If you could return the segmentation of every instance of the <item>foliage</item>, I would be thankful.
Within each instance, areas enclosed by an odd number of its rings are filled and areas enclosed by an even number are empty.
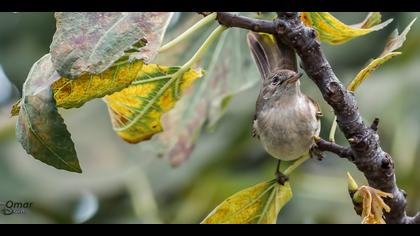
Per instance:
[[[160,121],[162,114],[173,108],[175,103],[182,95],[184,91],[191,87],[194,81],[202,76],[202,71],[195,71],[191,69],[180,73],[180,67],[165,67],[154,64],[150,64],[144,66],[140,73],[138,73],[135,81],[129,87],[104,98],[109,108],[114,129],[120,137],[130,143],[136,143],[150,139],[155,133],[163,131]]]
[[[249,188],[243,190],[235,194],[228,198],[218,206],[204,219],[202,223],[207,224],[247,224],[251,223],[264,224],[273,224],[277,222],[277,216],[282,207],[292,198],[292,193],[289,182],[285,182],[284,186],[276,182],[276,180],[261,183]]]
[[[409,24],[403,31],[401,34],[398,34],[398,29],[395,29],[388,39],[386,43],[385,47],[383,51],[378,58],[371,60],[367,66],[360,71],[347,87],[349,91],[355,92],[356,90],[366,78],[382,64],[394,57],[401,54],[401,52],[393,52],[400,48],[403,44],[406,39],[406,36],[410,30],[411,26],[412,26],[416,19],[413,19]],[[330,131],[329,138],[332,141],[334,141],[335,132],[337,125],[335,117]]]
[[[25,150],[35,158],[58,169],[82,173],[73,142],[58,108],[79,108],[92,99],[102,98],[107,104],[115,132],[128,143],[137,143],[151,139],[155,134],[159,133],[153,141],[163,145],[172,165],[179,165],[191,155],[197,138],[205,125],[209,131],[216,126],[234,95],[256,84],[259,80],[249,55],[245,39],[246,31],[219,26],[207,36],[192,57],[181,66],[163,66],[152,61],[158,55],[175,48],[179,43],[198,31],[215,23],[215,13],[209,15],[179,37],[165,45],[160,46],[173,13],[126,12],[122,13],[80,13],[56,13],[57,29],[50,47],[50,52],[36,62],[29,73],[23,88],[21,100],[12,107],[12,115],[19,115],[16,127],[16,137]],[[292,197],[290,183],[280,184],[273,179],[243,190],[229,197],[214,209],[202,222],[206,224],[223,223],[276,223],[278,213]],[[381,23],[381,14],[377,12],[370,13],[363,22],[356,25],[346,25],[329,13],[317,12],[303,12],[300,17],[306,25],[315,28],[320,41],[334,45],[343,44],[353,39],[384,28],[392,19]],[[384,223],[382,210],[391,211],[381,198],[393,196],[367,186],[357,187],[353,181],[351,186],[355,191],[355,201],[363,200],[363,223]],[[347,88],[353,92],[378,66],[401,53],[394,51],[402,47],[414,19],[399,36],[396,30],[387,41],[384,51],[357,74]],[[307,156],[292,165],[293,169],[306,160]],[[188,47],[184,51],[193,51]],[[204,69],[198,67],[200,62]]]
[[[352,26],[347,25],[342,22],[329,13],[327,12],[302,12],[301,17],[302,21],[307,25],[313,27],[317,31],[319,39],[323,42],[325,42],[333,45],[337,45],[345,43],[354,38],[362,36],[374,31],[380,30],[392,22],[392,18],[382,23],[381,23],[381,14],[377,12],[373,12],[369,14],[363,22]]]

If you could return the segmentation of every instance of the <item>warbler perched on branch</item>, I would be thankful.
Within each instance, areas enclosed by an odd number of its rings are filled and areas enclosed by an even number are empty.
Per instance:
[[[282,184],[289,178],[279,171],[280,161],[290,161],[295,160],[307,153],[316,150],[314,138],[318,136],[320,131],[320,116],[322,116],[318,103],[308,96],[301,92],[300,85],[300,79],[303,73],[297,73],[297,65],[296,56],[294,50],[272,35],[253,32],[249,32],[247,36],[247,41],[252,55],[256,63],[262,79],[262,86],[256,104],[256,110],[253,125],[253,136],[257,137],[261,142],[266,151],[271,155],[279,160],[277,167],[276,174],[278,181]]]

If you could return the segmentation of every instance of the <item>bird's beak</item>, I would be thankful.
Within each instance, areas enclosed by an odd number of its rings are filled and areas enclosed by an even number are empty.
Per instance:
[[[303,73],[299,72],[292,76],[287,79],[287,83],[294,83],[298,81],[303,75]]]

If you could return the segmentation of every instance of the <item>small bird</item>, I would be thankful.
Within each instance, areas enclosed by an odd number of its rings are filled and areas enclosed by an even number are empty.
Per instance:
[[[322,115],[318,103],[308,96],[302,93],[300,87],[300,79],[303,73],[297,73],[297,67],[296,56],[294,50],[272,35],[253,32],[249,32],[247,36],[247,41],[252,55],[256,63],[262,79],[262,86],[256,104],[256,111],[253,124],[253,136],[258,138],[261,142],[265,150],[271,155],[279,160],[276,172],[277,180],[282,184],[289,179],[279,171],[280,161],[290,161],[295,160],[307,153],[316,149],[314,138],[318,136],[320,132],[320,118]],[[319,153],[315,154],[319,157]]]

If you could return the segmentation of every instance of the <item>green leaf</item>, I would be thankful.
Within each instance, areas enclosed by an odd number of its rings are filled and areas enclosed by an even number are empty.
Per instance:
[[[125,55],[129,55],[129,61],[144,59],[147,62],[153,59],[159,49],[162,38],[171,17],[173,13],[165,12],[59,12],[55,14],[57,22],[57,29],[50,47],[50,51],[52,56],[52,61],[59,74],[66,78],[73,79],[77,78],[86,73],[91,74],[98,74],[103,72],[118,60]],[[138,48],[142,41],[147,41],[146,47]]]
[[[58,80],[60,77],[53,68],[50,55],[48,54],[44,56],[33,65],[23,86],[22,98],[19,103],[19,105],[15,105],[12,112],[19,114],[16,127],[16,135],[18,140],[22,145],[28,154],[41,161],[56,168],[81,173],[79,164],[73,142],[64,122],[57,110],[51,87],[51,84]]]
[[[380,30],[392,22],[392,18],[382,23],[380,23],[381,14],[377,12],[369,14],[368,16],[362,23],[351,26],[345,24],[336,18],[328,12],[301,12],[301,18],[305,25],[312,27],[317,31],[317,35],[319,39],[323,42],[333,45],[337,45],[345,43],[352,39],[365,35],[371,32]]]
[[[197,71],[190,69],[181,72],[180,67],[167,67],[154,64],[144,66],[131,86],[104,98],[109,108],[113,126],[118,135],[129,143],[137,143],[151,138],[154,134],[162,131],[160,119],[162,114],[170,110],[181,97],[184,91],[188,89],[196,79],[202,77],[202,70]]]
[[[258,72],[251,56],[250,55],[248,46],[246,42],[246,37],[247,31],[236,29],[230,29],[226,34],[226,38],[221,47],[220,55],[214,55],[216,62],[213,67],[206,71],[210,75],[206,78],[210,80],[210,92],[209,96],[210,102],[208,118],[209,121],[207,126],[210,130],[214,129],[218,122],[224,114],[234,95],[239,93],[256,85],[260,81]]]
[[[165,131],[157,136],[157,141],[164,146],[166,151],[163,156],[167,156],[173,166],[181,165],[190,155],[194,149],[195,143],[201,132],[206,120],[208,120],[208,130],[213,129],[224,113],[234,95],[253,86],[260,80],[258,72],[252,60],[246,41],[246,31],[233,28],[224,32],[220,37],[215,45],[208,50],[203,59],[202,67],[206,69],[206,73],[203,79],[198,81],[194,89],[185,94],[182,99],[178,102],[175,108],[162,117],[162,124]],[[202,38],[193,38],[192,41],[196,43],[203,42]],[[209,34],[204,32],[200,34],[204,37]]]
[[[275,180],[267,182],[261,183],[249,188],[243,190],[235,194],[228,198],[215,208],[201,223],[206,224],[272,224],[276,223],[278,214],[282,208],[292,197],[292,193],[289,182],[287,182],[283,185],[278,184]]]
[[[27,95],[25,92],[23,99],[16,127],[16,135],[18,140],[27,152],[35,158],[58,169],[62,169],[73,172],[81,173],[82,171],[79,164],[73,142],[64,122],[57,110],[52,94],[52,90],[48,88],[34,95]],[[28,86],[26,90],[31,90]]]

